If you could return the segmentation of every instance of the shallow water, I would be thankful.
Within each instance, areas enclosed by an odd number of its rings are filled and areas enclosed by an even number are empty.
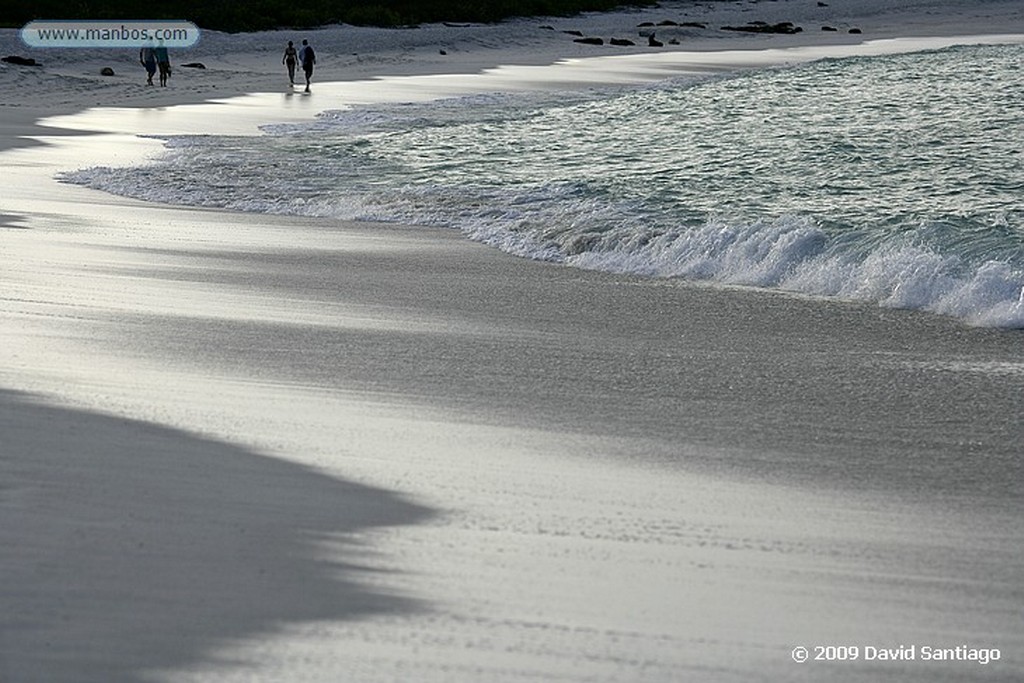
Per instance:
[[[975,325],[1024,328],[1024,158],[1019,147],[1024,131],[1018,105],[1024,95],[1024,46],[962,47],[900,55],[827,59],[804,65],[574,94],[479,95],[419,104],[370,106],[325,113],[312,123],[266,126],[264,137],[184,136],[169,139],[167,154],[155,165],[131,169],[92,168],[67,175],[67,179],[117,193],[170,202],[254,211],[447,226],[513,254],[608,271],[709,280],[857,300],[957,316]]]

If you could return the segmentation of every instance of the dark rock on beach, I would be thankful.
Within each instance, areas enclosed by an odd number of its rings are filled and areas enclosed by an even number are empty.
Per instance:
[[[0,61],[8,63],[23,66],[42,66],[33,58],[27,58],[15,55],[11,55],[1,58]]]
[[[802,27],[796,26],[790,22],[783,22],[775,24],[770,24],[760,21],[753,21],[744,26],[723,26],[721,30],[755,33],[778,34],[793,34],[802,32]]]
[[[105,67],[101,69],[100,74],[103,76],[114,76],[115,72],[113,68],[109,67]]]
[[[669,27],[692,28],[706,29],[707,25],[700,22],[677,22],[670,20],[665,20],[660,22],[656,25],[654,22],[646,21],[637,25],[637,28],[651,28],[656,26]]]

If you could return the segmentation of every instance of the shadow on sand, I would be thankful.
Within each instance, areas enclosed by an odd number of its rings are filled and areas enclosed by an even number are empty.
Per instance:
[[[23,221],[25,220],[24,216],[20,215],[0,213],[0,228],[13,229],[27,229],[27,226],[23,225]]]
[[[373,527],[412,524],[430,517],[431,512],[388,492],[332,478],[305,467],[156,425],[43,405],[24,395],[0,390],[0,680],[10,683],[26,681],[141,681],[145,671],[200,663],[217,646],[234,639],[257,636],[293,622],[344,619],[422,609],[413,599],[368,590],[359,580],[370,568],[323,558],[316,542]]]

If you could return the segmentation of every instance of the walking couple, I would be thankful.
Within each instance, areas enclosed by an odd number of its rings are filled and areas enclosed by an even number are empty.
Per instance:
[[[305,91],[310,93],[310,82],[316,60],[316,56],[313,48],[309,45],[307,40],[303,39],[301,50],[296,51],[292,41],[289,41],[282,59],[282,64],[286,64],[288,71],[291,85],[294,86],[295,69],[297,62],[301,63],[305,75],[306,83]]]
[[[140,49],[139,60],[147,72],[147,85],[153,85],[153,77],[159,68],[160,75],[160,85],[164,88],[167,84],[167,80],[171,73],[171,69],[168,50],[162,43],[156,47],[151,47],[147,46]]]

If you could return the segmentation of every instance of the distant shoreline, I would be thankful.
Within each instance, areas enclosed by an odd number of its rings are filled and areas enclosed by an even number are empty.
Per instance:
[[[618,55],[770,49],[799,46],[850,45],[892,38],[1024,33],[1024,19],[1014,3],[995,0],[964,7],[935,0],[910,9],[883,7],[873,0],[822,6],[793,0],[740,6],[735,3],[665,3],[658,7],[560,17],[518,19],[490,25],[424,25],[414,29],[380,29],[344,25],[308,30],[280,30],[231,35],[207,30],[195,48],[172,54],[174,72],[168,88],[147,87],[136,51],[124,49],[27,49],[14,29],[0,29],[0,55],[18,55],[36,60],[42,66],[30,67],[0,63],[0,112],[34,108],[49,114],[69,113],[91,107],[155,107],[194,103],[257,92],[279,92],[287,82],[280,56],[287,40],[309,38],[317,48],[318,62],[314,83],[369,80],[390,76],[438,74],[472,74],[502,66],[542,66],[564,60]],[[771,24],[790,21],[805,30],[789,35],[761,34],[719,30],[721,26],[750,24],[756,20]],[[606,44],[598,46],[574,42],[577,34],[601,39]],[[664,46],[651,48],[644,37],[653,33]],[[611,39],[629,40],[633,46],[611,46]],[[183,63],[202,63],[206,69],[184,69]],[[707,25],[707,29],[680,26],[689,22]],[[100,75],[105,67],[114,71],[113,77]],[[820,30],[825,25],[840,29],[834,32]]]

